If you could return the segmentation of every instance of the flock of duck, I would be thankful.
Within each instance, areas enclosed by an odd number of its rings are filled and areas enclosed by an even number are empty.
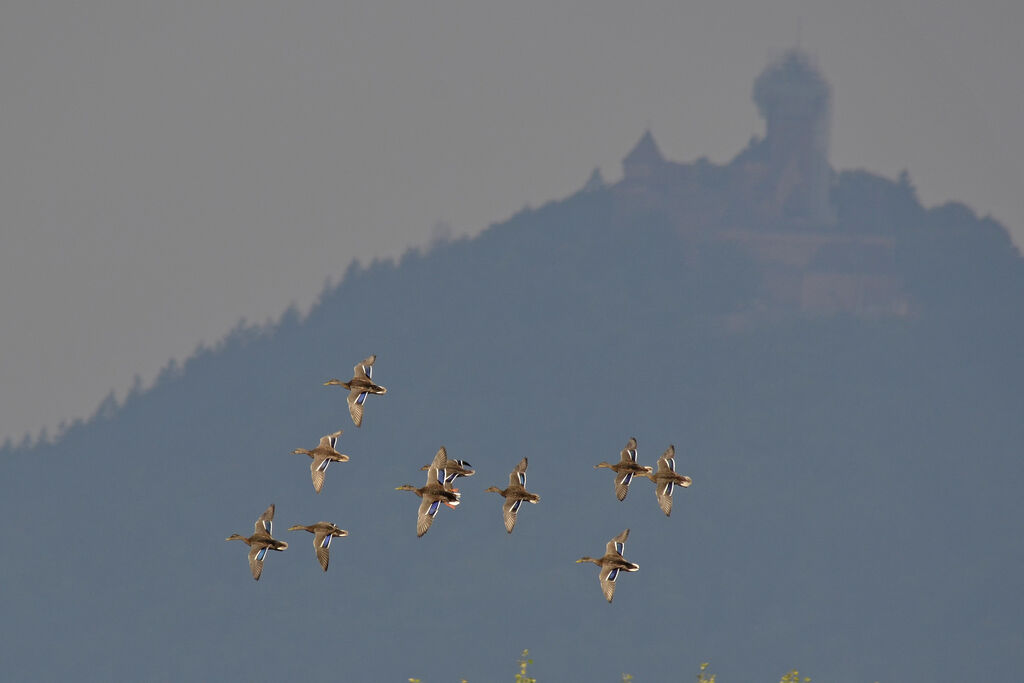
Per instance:
[[[659,507],[667,517],[671,514],[674,487],[689,487],[693,479],[675,472],[674,446],[670,445],[657,463],[657,469],[638,464],[637,439],[631,438],[621,452],[617,463],[600,462],[594,469],[607,468],[615,471],[614,490],[619,501],[625,500],[634,477],[647,478],[653,482]],[[426,483],[422,488],[406,484],[395,489],[414,492],[421,500],[417,514],[416,533],[421,538],[429,529],[442,503],[453,509],[459,505],[461,494],[453,485],[458,478],[472,476],[475,472],[467,461],[448,458],[443,445],[429,464],[422,467],[427,473]],[[361,426],[366,398],[370,394],[384,395],[388,389],[373,382],[372,375],[376,355],[372,355],[354,366],[352,379],[347,382],[332,378],[323,384],[340,386],[348,390],[347,402],[351,418],[357,428]],[[289,543],[273,538],[273,522],[275,507],[272,503],[256,520],[253,536],[233,534],[225,540],[242,540],[249,548],[248,559],[253,579],[259,580],[268,550],[283,551]],[[629,528],[607,542],[604,555],[598,558],[583,556],[576,563],[593,563],[599,567],[599,582],[607,602],[612,601],[619,572],[636,572],[640,566],[625,559],[623,554]],[[523,457],[510,474],[508,488],[488,487],[484,492],[495,492],[503,497],[502,513],[506,531],[512,534],[522,502],[538,503],[540,496],[526,489],[527,457]],[[325,483],[326,471],[331,462],[347,462],[350,457],[335,450],[342,429],[323,436],[313,449],[296,448],[292,454],[304,454],[311,458],[310,470],[314,491],[320,493]],[[334,538],[347,536],[348,532],[331,522],[321,521],[311,525],[292,525],[288,531],[306,531],[313,534],[313,545],[317,559],[324,572],[328,569],[330,544]]]

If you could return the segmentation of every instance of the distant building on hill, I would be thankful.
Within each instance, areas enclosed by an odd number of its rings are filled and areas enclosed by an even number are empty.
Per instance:
[[[829,200],[831,170],[828,161],[829,132],[831,113],[831,92],[828,84],[806,56],[796,50],[789,50],[781,59],[767,67],[757,78],[754,85],[754,100],[766,124],[765,144],[767,148],[766,162],[777,184],[772,210],[789,219],[824,225],[835,221]]]
[[[666,162],[657,145],[649,129],[644,133],[638,142],[622,161],[625,176],[635,180],[654,179],[663,173]]]
[[[765,122],[765,137],[756,137],[730,162],[721,166],[702,158],[687,164],[665,159],[649,129],[622,161],[623,179],[610,187],[623,201],[663,212],[673,220],[681,234],[699,244],[733,244],[745,250],[759,266],[762,274],[759,308],[767,312],[848,313],[863,316],[908,314],[910,307],[895,266],[895,240],[890,236],[838,230],[836,212],[830,198],[836,176],[828,161],[831,110],[831,88],[807,55],[791,49],[764,69],[754,82],[753,98]]]

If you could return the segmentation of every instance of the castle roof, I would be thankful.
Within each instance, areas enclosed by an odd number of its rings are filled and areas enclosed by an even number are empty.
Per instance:
[[[634,147],[624,158],[622,164],[627,165],[652,164],[659,164],[664,162],[664,158],[661,153],[649,129],[648,128],[638,142]]]
[[[771,111],[780,107],[801,109],[812,112],[828,110],[831,89],[808,55],[794,48],[784,53],[782,57],[765,68],[755,81],[753,92],[754,99],[762,115],[767,118]]]

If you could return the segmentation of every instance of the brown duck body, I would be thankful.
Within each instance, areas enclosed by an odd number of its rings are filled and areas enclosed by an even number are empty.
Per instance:
[[[658,468],[656,472],[643,475],[650,479],[654,483],[656,496],[660,508],[666,516],[670,516],[672,509],[673,491],[676,486],[687,488],[692,484],[692,479],[688,476],[675,473],[674,445],[670,445],[658,462]]]
[[[631,438],[625,447],[620,453],[620,461],[613,464],[606,462],[602,462],[594,466],[596,468],[610,468],[616,473],[615,482],[615,492],[619,501],[624,500],[628,494],[628,488],[634,476],[646,476],[654,470],[649,466],[645,466],[637,464],[637,442],[635,438]]]
[[[525,456],[510,474],[509,485],[505,490],[492,486],[487,488],[484,492],[497,492],[505,499],[502,507],[504,522],[507,533],[511,533],[516,523],[518,510],[523,502],[536,503],[540,500],[540,496],[526,490],[525,485],[528,460]]]
[[[443,484],[450,486],[458,477],[468,477],[475,475],[475,470],[471,469],[471,464],[464,460],[459,460],[447,459],[444,467],[445,473]],[[420,467],[421,471],[429,470],[433,463]]]
[[[332,539],[336,537],[343,537],[348,535],[347,531],[338,527],[334,524],[330,522],[321,521],[311,525],[294,525],[288,528],[291,531],[304,530],[314,534],[313,545],[318,561],[325,572],[327,571],[329,563],[329,549]]]
[[[282,551],[288,547],[288,543],[272,538],[272,523],[275,510],[275,505],[271,504],[264,513],[260,515],[255,524],[254,534],[248,538],[236,533],[230,536],[225,540],[241,540],[249,546],[248,559],[253,578],[258,581],[262,572],[263,562],[268,550]]]
[[[441,503],[453,507],[459,504],[460,493],[453,489],[443,484],[445,466],[447,462],[446,449],[442,446],[436,454],[434,460],[428,468],[426,485],[422,487],[417,487],[407,484],[397,487],[396,490],[404,490],[413,492],[422,499],[417,513],[417,537],[423,536],[429,529]]]
[[[604,595],[610,604],[613,600],[616,582],[618,575],[621,571],[631,572],[638,571],[640,565],[627,561],[623,556],[624,546],[630,530],[628,528],[619,535],[609,541],[606,545],[606,552],[601,558],[594,558],[587,556],[582,557],[575,562],[580,563],[591,562],[599,567],[599,581]]]
[[[310,466],[312,482],[316,493],[320,493],[324,485],[326,469],[331,462],[346,462],[350,460],[349,456],[338,452],[335,448],[338,437],[343,433],[342,429],[338,431],[321,437],[319,444],[315,448],[310,450],[299,448],[293,450],[292,454],[305,454],[313,459]]]
[[[366,397],[370,394],[382,395],[388,392],[386,388],[373,382],[372,375],[376,355],[374,354],[363,360],[353,368],[353,378],[346,383],[338,379],[331,379],[324,383],[325,386],[330,385],[340,386],[349,391],[347,402],[351,418],[357,427],[361,427]]]

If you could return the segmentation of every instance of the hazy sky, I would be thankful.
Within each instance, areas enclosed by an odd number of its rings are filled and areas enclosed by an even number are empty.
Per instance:
[[[892,177],[907,168],[926,206],[957,199],[1002,221],[1024,245],[1024,42],[1024,4],[1014,0],[783,0],[432,2],[182,1],[103,0],[90,2],[5,3],[0,10],[0,340],[0,439],[90,414],[111,388],[122,394],[137,373],[148,383],[169,358],[185,359],[200,341],[212,344],[243,317],[262,322],[294,302],[306,311],[327,280],[336,281],[351,260],[393,255],[428,240],[434,223],[445,220],[457,234],[472,234],[520,209],[571,194],[598,165],[610,181],[620,177],[619,162],[649,125],[669,159],[727,161],[763,128],[750,97],[753,80],[770,59],[797,42],[813,56],[834,90],[831,161],[835,169],[863,168]],[[366,350],[356,341],[338,353],[341,367]]]

